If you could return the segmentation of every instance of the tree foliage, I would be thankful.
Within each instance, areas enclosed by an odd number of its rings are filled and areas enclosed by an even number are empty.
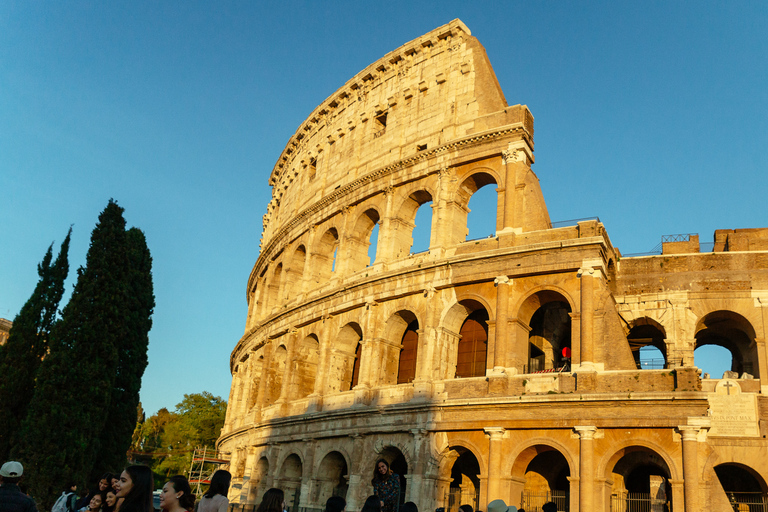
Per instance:
[[[137,249],[130,245],[137,237],[126,232],[122,208],[110,200],[93,232],[85,266],[78,269],[78,279],[71,297],[52,333],[49,355],[44,359],[39,371],[34,395],[17,444],[11,454],[36,469],[27,479],[30,489],[45,507],[49,507],[64,481],[85,482],[97,459],[123,460],[135,423],[138,391],[146,360],[146,338],[151,322],[148,318],[154,306],[151,284],[151,261],[145,243]],[[135,364],[141,368],[117,377],[124,364]],[[123,403],[113,405],[113,400],[123,400],[131,409],[130,417],[124,417]],[[104,443],[103,434],[107,427],[113,437]],[[140,314],[148,315],[146,319],[137,319]],[[114,455],[122,446],[123,454]]]
[[[183,399],[172,413],[164,408],[145,420],[139,427],[140,433],[132,448],[136,452],[151,454],[151,464],[155,473],[167,477],[174,474],[183,474],[189,469],[193,452],[196,447],[208,446],[213,448],[225,421],[227,403],[223,399],[207,392],[192,394],[185,394]]]
[[[56,321],[59,303],[64,292],[64,284],[69,271],[68,250],[72,231],[71,227],[61,245],[56,261],[51,265],[53,243],[48,249],[42,261],[38,266],[39,280],[32,295],[24,305],[14,320],[7,343],[0,348],[0,412],[0,460],[7,460],[16,435],[26,415],[28,405],[33,395],[36,376],[43,358],[47,352],[51,331]]]

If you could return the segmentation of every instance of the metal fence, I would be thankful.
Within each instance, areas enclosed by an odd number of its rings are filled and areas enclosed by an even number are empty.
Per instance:
[[[768,512],[768,496],[763,493],[757,492],[726,492],[734,512]]]
[[[558,511],[569,511],[569,491],[536,491],[524,490],[522,494],[522,508],[529,512],[541,512],[544,504],[551,501],[555,503]]]
[[[611,512],[666,512],[671,510],[671,505],[664,500],[656,499],[652,498],[650,493],[642,493],[627,492],[619,494],[613,494],[611,497]]]
[[[465,490],[458,488],[452,488],[446,493],[443,505],[445,512],[456,512],[461,505],[467,504],[472,506],[474,510],[478,510],[479,500],[479,490],[475,489],[471,490]]]

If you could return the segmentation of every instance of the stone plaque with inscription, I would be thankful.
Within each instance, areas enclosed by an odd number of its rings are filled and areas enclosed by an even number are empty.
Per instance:
[[[711,419],[711,426],[708,436],[737,437],[759,437],[759,431],[756,395],[752,393],[742,393],[738,381],[731,379],[723,379],[717,385],[714,393],[708,393],[709,411]]]

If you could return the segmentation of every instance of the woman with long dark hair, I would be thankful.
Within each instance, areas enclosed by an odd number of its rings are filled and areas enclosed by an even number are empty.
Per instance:
[[[102,505],[102,512],[113,512],[115,511],[117,499],[114,491],[110,486],[104,494],[104,502]]]
[[[166,512],[189,512],[194,509],[195,497],[188,482],[187,478],[181,475],[177,475],[170,478],[163,487],[160,496],[160,508]]]
[[[373,477],[371,482],[375,493],[383,502],[382,512],[398,512],[400,495],[400,481],[399,476],[392,471],[388,462],[384,459],[379,459],[376,463],[373,473]]]
[[[208,491],[203,496],[196,508],[198,512],[226,512],[229,505],[229,501],[227,496],[232,476],[227,470],[217,470],[212,476]]]
[[[117,490],[116,497],[123,500],[118,506],[119,512],[153,512],[152,494],[154,485],[152,472],[149,467],[141,465],[127,466],[121,474],[116,486]]]
[[[257,512],[282,512],[286,509],[284,497],[284,493],[281,489],[275,488],[271,488],[266,491],[256,511]]]

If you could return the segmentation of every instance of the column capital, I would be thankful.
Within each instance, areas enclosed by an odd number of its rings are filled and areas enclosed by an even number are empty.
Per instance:
[[[594,268],[590,267],[581,267],[577,272],[577,277],[580,278],[585,275],[590,276],[594,276],[595,270],[594,272]]]
[[[701,426],[689,425],[682,425],[677,427],[677,429],[680,433],[682,437],[682,441],[697,441],[698,435],[701,429]]]
[[[504,427],[486,427],[483,429],[485,434],[489,436],[491,441],[500,440],[503,438],[505,431]]]
[[[494,286],[497,286],[501,284],[510,285],[513,283],[513,280],[508,277],[509,276],[504,275],[500,276],[499,276],[494,279]]]
[[[598,431],[597,426],[574,426],[573,428],[581,440],[591,440],[595,438]]]

